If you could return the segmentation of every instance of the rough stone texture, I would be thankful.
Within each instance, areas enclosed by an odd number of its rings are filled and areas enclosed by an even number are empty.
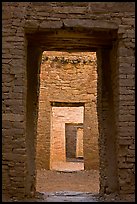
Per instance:
[[[134,194],[135,188],[135,94],[134,96],[135,86],[135,2],[46,2],[3,2],[2,5],[2,113],[3,111],[2,132],[3,136],[2,143],[2,174],[3,194],[13,197],[20,197],[28,196],[35,192],[36,170],[35,172],[36,132],[38,114],[39,70],[42,51],[47,50],[74,51],[97,51],[98,76],[97,107],[99,130],[100,177],[100,194],[115,192],[125,196],[128,194]],[[46,105],[49,111],[45,117],[50,126],[50,103]],[[84,143],[87,144],[90,133],[88,126],[85,129],[86,138]],[[93,124],[92,117],[87,117],[84,122],[89,121]],[[87,104],[88,112],[92,111],[92,107]],[[50,143],[47,135],[46,143]],[[87,86],[86,91],[91,90]],[[88,98],[90,103],[92,98]],[[49,130],[45,133],[49,135]],[[84,97],[88,97],[86,93]]]

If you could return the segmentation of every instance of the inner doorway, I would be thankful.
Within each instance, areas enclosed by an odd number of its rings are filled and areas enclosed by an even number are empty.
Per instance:
[[[76,160],[74,159],[83,159],[84,154],[83,153],[83,123],[65,123],[65,130],[66,146],[66,160],[72,159]]]
[[[68,106],[63,107],[59,107],[53,106],[52,109],[51,128],[51,132],[50,153],[50,168],[51,170],[55,170],[69,172],[73,171],[84,170],[84,159],[83,161],[79,159],[77,158],[81,156],[80,154],[82,151],[82,157],[83,155],[83,135],[80,134],[80,129],[78,132],[78,128],[81,128],[80,124],[83,124],[84,108],[83,106],[77,106],[80,104],[76,103],[66,103],[64,104]],[[60,105],[62,105],[61,102]]]
[[[97,75],[96,52],[86,52],[76,52],[72,53],[64,52],[48,52],[43,52],[43,65],[41,66],[40,81],[39,111],[38,123],[37,158],[37,191],[41,191],[44,187],[40,186],[40,182],[47,181],[48,185],[48,189],[45,187],[45,189],[64,190],[86,191],[99,192],[99,170],[98,135],[98,128],[96,104],[97,104]],[[49,156],[50,164],[50,168],[45,168],[45,163],[41,147],[47,149],[49,145],[47,146],[45,138],[46,133],[44,128],[50,126],[50,152]],[[91,153],[90,165],[88,161],[87,161],[88,151],[92,152]],[[53,176],[57,182],[55,182],[57,186],[51,187]],[[92,128],[92,133],[87,142],[86,139]],[[50,118],[50,123],[47,124],[47,114]],[[85,171],[87,163],[90,167],[89,170]],[[70,180],[69,185],[64,184]],[[95,184],[91,186],[91,181]],[[58,180],[60,174],[60,182]],[[87,93],[87,87],[89,88]],[[53,175],[50,178],[49,175]],[[90,190],[88,189],[90,184]]]

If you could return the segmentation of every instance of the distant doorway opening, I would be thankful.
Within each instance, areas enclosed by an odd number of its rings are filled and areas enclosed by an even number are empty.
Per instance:
[[[76,161],[81,159],[82,161],[83,159],[83,155],[84,157],[83,152],[83,123],[65,123],[65,130],[66,146],[66,159],[67,161],[71,160]]]
[[[51,131],[50,152],[50,170],[71,171],[84,170],[83,147],[83,124],[84,106],[77,107],[75,107],[79,105],[74,103],[72,104],[68,103],[67,105],[72,105],[70,106],[61,107],[63,103],[60,103],[60,107],[53,106],[52,108],[51,123]]]

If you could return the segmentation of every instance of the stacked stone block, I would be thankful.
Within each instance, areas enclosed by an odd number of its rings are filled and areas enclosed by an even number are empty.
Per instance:
[[[134,110],[135,106],[134,94],[135,90],[134,86],[135,58],[134,54],[135,44],[135,2],[37,2],[2,2],[2,30],[3,34],[2,39],[2,109],[3,116],[2,118],[3,144],[2,154],[3,176],[3,194],[13,197],[23,197],[35,192],[35,180],[36,174],[35,170],[36,136],[36,127],[38,102],[37,98],[38,88],[39,59],[43,51],[47,49],[52,50],[62,48],[65,52],[66,46],[63,40],[67,32],[73,34],[71,42],[72,48],[83,49],[90,51],[90,47],[96,48],[97,53],[103,53],[104,46],[108,43],[112,44],[113,54],[109,51],[110,56],[111,72],[108,76],[113,81],[109,84],[113,92],[113,105],[111,109],[113,116],[113,138],[115,141],[115,158],[117,175],[115,175],[115,183],[118,182],[117,187],[114,191],[125,196],[128,194],[134,194],[135,187],[134,183],[135,165],[135,114]],[[107,174],[105,173],[106,167],[106,163],[109,159],[104,150],[109,146],[106,142],[106,137],[108,138],[109,134],[107,128],[105,129],[108,120],[103,122],[103,118],[109,118],[109,108],[111,103],[107,95],[103,96],[103,88],[98,88],[98,114],[99,122],[100,170],[100,190],[103,194],[107,192],[111,192],[109,185]],[[98,54],[98,84],[102,85],[102,80],[105,73],[105,66],[102,67],[102,54]],[[60,38],[53,35],[55,28],[62,32],[62,37]],[[86,39],[80,38],[83,29],[86,34]],[[94,33],[94,30],[97,34],[95,38],[88,40],[87,37],[91,37]],[[46,37],[42,42],[42,37],[38,37],[43,33]],[[108,30],[112,38],[106,39],[105,36],[109,35]],[[46,117],[50,119],[50,111]],[[32,103],[35,111],[31,108]],[[32,126],[26,125],[31,122]],[[89,111],[92,109],[89,104]],[[35,59],[32,64],[31,59]],[[34,77],[34,82],[30,80]],[[113,56],[116,60],[113,62]],[[47,107],[50,109],[50,103]],[[32,67],[36,68],[35,72]],[[102,35],[103,31],[106,34]],[[52,41],[49,37],[52,36]],[[73,36],[77,37],[74,40]],[[115,81],[112,76],[115,76]],[[106,112],[104,109],[106,105]]]

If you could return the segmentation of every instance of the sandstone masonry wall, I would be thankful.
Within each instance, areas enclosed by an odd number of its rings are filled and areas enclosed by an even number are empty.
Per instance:
[[[135,2],[3,2],[2,5],[2,138],[2,184],[3,194],[12,197],[20,198],[31,195],[35,193],[36,179],[36,154],[38,106],[39,84],[40,61],[44,50],[57,51],[97,51],[97,71],[98,75],[97,86],[97,107],[99,134],[100,181],[100,193],[104,194],[116,192],[125,197],[129,194],[134,194],[135,190]],[[92,93],[88,95],[91,89],[84,84],[80,83],[80,87],[85,87],[86,94],[82,93],[85,101],[88,99],[89,103],[85,107],[85,116],[89,115],[85,120],[85,124],[89,121],[93,124],[91,115],[93,106],[90,105],[92,100]],[[50,128],[50,121],[51,105],[49,101],[47,105],[47,113],[45,118]],[[84,140],[87,145],[91,134],[87,124],[84,130],[86,136]],[[86,166],[90,165],[88,159],[91,155],[86,146],[84,150],[87,157],[85,160]],[[50,136],[50,132],[48,128],[46,131],[46,142],[49,146]],[[71,83],[73,90],[73,94],[77,96],[77,91],[73,83],[74,78]],[[46,160],[49,165],[49,148],[45,150],[48,156]],[[67,92],[62,89],[62,95],[59,101],[63,99],[63,95]],[[56,93],[50,100],[57,99]],[[60,88],[60,79],[58,82],[58,91]],[[86,79],[90,81],[86,73]],[[67,100],[71,100],[67,96]]]

